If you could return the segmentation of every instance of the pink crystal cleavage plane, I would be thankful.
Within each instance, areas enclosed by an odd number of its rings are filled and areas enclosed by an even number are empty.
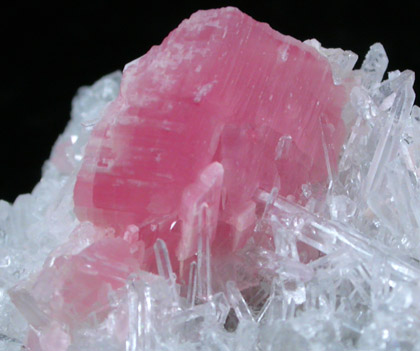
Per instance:
[[[165,240],[171,259],[182,262],[195,255],[200,236],[204,235],[212,245],[212,255],[222,250],[231,252],[241,247],[252,232],[258,215],[258,209],[253,199],[258,188],[269,192],[276,187],[281,195],[299,198],[303,184],[326,182],[327,176],[326,157],[334,168],[346,133],[340,114],[347,99],[345,87],[333,83],[331,67],[327,59],[313,48],[293,38],[278,33],[267,24],[258,22],[234,7],[213,10],[199,11],[183,22],[158,46],[152,47],[148,53],[126,65],[118,98],[108,105],[91,135],[74,190],[75,212],[80,221],[89,221],[98,226],[114,228],[117,234],[126,237],[128,228],[136,228],[130,238],[143,241],[146,249],[142,269],[152,268],[154,258],[150,251],[157,238]]]

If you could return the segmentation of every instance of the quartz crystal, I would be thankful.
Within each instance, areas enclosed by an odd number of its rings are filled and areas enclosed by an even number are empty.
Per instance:
[[[20,195],[12,205],[0,200],[0,351],[155,351],[353,350],[385,350],[420,351],[420,304],[416,297],[420,292],[420,108],[414,106],[413,71],[391,71],[383,81],[389,59],[380,43],[373,44],[359,69],[353,69],[358,57],[350,51],[323,48],[316,39],[301,42],[281,34],[233,8],[197,12],[178,26],[165,40],[142,57],[126,65],[123,73],[115,72],[80,90],[73,101],[71,120],[55,144],[40,181],[31,194]]]

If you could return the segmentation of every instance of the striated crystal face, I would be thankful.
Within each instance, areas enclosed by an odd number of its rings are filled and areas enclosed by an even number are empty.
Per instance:
[[[31,194],[20,195],[13,205],[0,200],[0,351],[214,351],[299,350],[420,351],[420,220],[420,107],[414,106],[413,71],[393,71],[383,80],[388,60],[382,44],[373,44],[359,70],[352,70],[358,56],[342,49],[325,49],[314,39],[301,43],[249,18],[235,8],[198,12],[184,22],[159,46],[125,67],[124,74],[116,72],[79,91],[73,102],[71,121],[57,141],[43,171],[42,179]]]
[[[299,200],[302,185],[321,183],[327,179],[326,156],[334,169],[345,134],[341,113],[347,99],[345,86],[334,84],[331,67],[327,59],[310,46],[272,30],[267,24],[259,23],[233,7],[217,10],[199,11],[186,20],[159,45],[125,67],[119,95],[107,108],[92,133],[74,191],[75,210],[79,220],[88,220],[100,226],[112,226],[121,234],[127,225],[136,224],[140,229],[140,238],[150,247],[158,237],[167,241],[169,251],[174,252],[181,262],[196,254],[199,233],[207,230],[211,243],[215,235],[229,241],[233,250],[244,245],[246,230],[255,225],[256,205],[253,198],[257,189],[268,191],[276,187],[281,195],[292,195]]]

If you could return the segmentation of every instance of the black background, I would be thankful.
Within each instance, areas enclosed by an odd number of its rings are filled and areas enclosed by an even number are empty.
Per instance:
[[[140,0],[136,2],[85,0],[81,1],[47,3],[14,1],[2,6],[0,13],[1,52],[0,119],[0,199],[11,201],[20,193],[30,192],[40,177],[41,167],[58,135],[64,128],[69,117],[71,100],[79,86],[91,84],[105,74],[123,68],[124,64],[147,52],[151,45],[158,44],[182,20],[197,10],[231,5],[236,6],[259,21],[268,22],[274,29],[302,40],[315,37],[326,47],[340,47],[355,51],[362,59],[371,44],[378,41],[384,45],[390,60],[389,70],[408,69],[420,72],[420,40],[418,36],[420,21],[419,7],[414,3],[395,1],[375,3],[366,1],[362,4],[350,1],[319,2],[285,1],[177,1],[165,2]],[[419,92],[420,86],[416,82],[415,89]]]

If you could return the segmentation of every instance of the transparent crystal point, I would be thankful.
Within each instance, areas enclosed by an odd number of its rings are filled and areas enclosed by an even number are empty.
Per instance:
[[[379,43],[374,43],[370,48],[362,64],[362,68],[361,69],[364,74],[362,80],[363,85],[369,90],[373,85],[381,82],[384,74],[388,65],[388,58],[385,52],[383,45]]]

